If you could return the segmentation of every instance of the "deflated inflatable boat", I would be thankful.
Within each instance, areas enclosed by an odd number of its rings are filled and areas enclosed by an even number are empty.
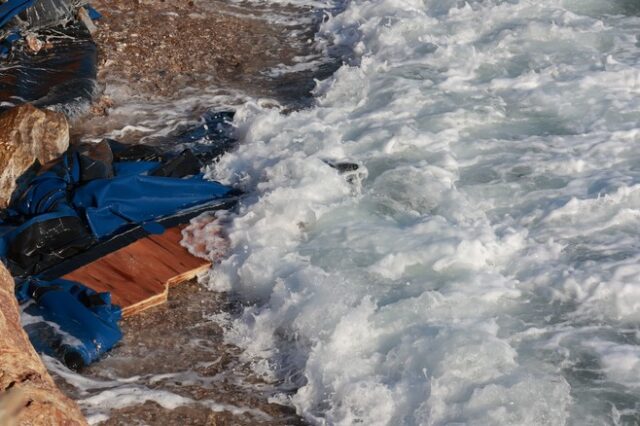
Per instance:
[[[202,212],[233,207],[239,195],[238,191],[216,182],[205,180],[200,169],[230,148],[235,141],[230,135],[232,113],[207,113],[202,125],[174,138],[172,151],[146,145],[125,145],[111,140],[71,148],[53,164],[42,166],[37,164],[21,178],[8,208],[1,212],[0,229],[0,256],[16,279],[18,300],[26,304],[25,313],[39,321],[30,321],[25,327],[36,349],[58,358],[74,369],[90,364],[115,345],[121,338],[118,322],[121,316],[120,307],[112,305],[109,293],[98,293],[77,282],[60,278],[66,274],[151,234],[163,234],[166,228],[185,223]]]
[[[16,294],[29,320],[25,327],[34,346],[38,351],[56,357],[73,369],[88,365],[114,346],[122,337],[118,324],[123,312],[120,306],[113,305],[111,293],[92,290],[82,283],[63,278],[121,249],[125,250],[153,234],[180,235],[164,230],[186,222],[205,211],[232,208],[239,194],[229,187],[204,179],[199,169],[230,148],[235,141],[231,136],[232,112],[211,112],[204,115],[202,125],[174,138],[168,149],[142,145],[125,145],[107,139],[101,143],[71,148],[53,164],[36,164],[20,178],[9,207],[0,213],[0,257],[16,280]],[[87,108],[95,94],[97,49],[91,37],[92,20],[101,17],[83,0],[0,0],[0,110],[25,102],[73,115]],[[136,286],[143,278],[133,274],[125,285]],[[172,239],[171,253],[180,248]],[[113,290],[112,282],[103,286],[93,286]],[[196,265],[195,260],[182,266]]]

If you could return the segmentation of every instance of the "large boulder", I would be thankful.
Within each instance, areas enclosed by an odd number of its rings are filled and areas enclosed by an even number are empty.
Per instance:
[[[0,425],[85,425],[86,422],[76,404],[60,392],[35,351],[21,325],[18,305],[14,291],[14,280],[4,266],[0,262]],[[16,179],[26,171],[37,160],[44,164],[58,157],[69,147],[69,128],[66,118],[61,114],[36,108],[30,105],[22,105],[0,115],[0,208],[6,207],[16,186]]]
[[[40,425],[44,426],[65,425],[86,425],[85,419],[75,403],[60,392],[30,343],[21,325],[18,305],[14,293],[14,280],[4,266],[0,262],[0,425]]]
[[[69,143],[69,126],[64,114],[46,110],[39,109],[29,104],[24,104],[6,111],[0,115],[0,208],[4,208],[8,205],[11,195],[16,187],[16,179],[32,166],[36,160],[44,164],[58,157],[67,150]]]

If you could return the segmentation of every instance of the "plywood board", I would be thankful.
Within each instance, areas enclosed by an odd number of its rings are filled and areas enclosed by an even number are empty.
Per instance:
[[[151,307],[166,302],[169,287],[191,279],[210,268],[210,262],[193,256],[180,245],[181,235],[181,227],[174,227],[167,230],[161,235],[148,236],[82,267],[64,276],[67,279],[77,281],[98,292],[110,291],[113,303],[122,307],[124,316],[133,315]]]

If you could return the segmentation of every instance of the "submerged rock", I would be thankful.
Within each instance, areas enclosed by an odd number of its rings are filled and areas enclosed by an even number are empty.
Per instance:
[[[47,110],[41,110],[29,104],[24,104],[0,114],[0,208],[5,208],[8,204],[12,194],[16,187],[16,180],[33,165],[36,160],[42,165],[58,157],[67,150],[69,143],[69,126],[66,118],[63,114]]]

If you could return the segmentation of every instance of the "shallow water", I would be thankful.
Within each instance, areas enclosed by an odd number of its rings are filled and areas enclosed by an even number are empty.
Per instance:
[[[153,425],[217,424],[222,425],[255,425],[306,424],[281,395],[283,390],[278,377],[268,372],[265,361],[243,356],[239,348],[223,341],[223,328],[239,310],[236,295],[213,292],[194,282],[171,290],[168,303],[121,322],[125,338],[105,358],[78,373],[70,371],[52,358],[45,357],[45,362],[62,389],[77,401],[91,424],[114,425],[146,424]],[[171,96],[154,96],[136,91],[112,74],[100,81],[104,92],[111,102],[106,116],[92,114],[73,122],[74,139],[87,142],[109,137],[125,142],[133,142],[170,144],[172,136],[200,124],[200,116],[209,109],[230,110],[247,103],[284,111],[308,107],[314,100],[310,93],[315,78],[323,78],[335,70],[340,58],[327,56],[321,43],[307,43],[317,29],[322,15],[310,7],[234,4],[216,1],[211,3],[213,13],[250,15],[252,33],[246,36],[254,39],[267,30],[278,35],[267,52],[254,60],[251,65],[253,74],[241,75],[230,80],[202,82],[201,87],[177,86]],[[207,214],[194,220],[191,240],[197,247],[202,234],[209,242],[198,249],[200,255],[214,261],[225,255],[227,248],[223,226],[229,221],[219,211],[215,223]],[[259,363],[266,365],[261,371],[254,371]],[[23,322],[35,320],[24,314]]]
[[[243,144],[207,170],[210,177],[245,189],[249,193],[227,227],[231,253],[202,281],[212,289],[231,295],[234,309],[212,317],[225,331],[225,343],[244,349],[242,356],[255,375],[275,386],[273,400],[290,405],[311,424],[413,425],[474,424],[558,425],[633,424],[640,422],[640,250],[638,226],[640,217],[640,130],[640,11],[632,1],[522,0],[367,0],[323,5],[341,12],[322,23],[316,43],[348,63],[328,79],[317,83],[315,106],[283,114],[282,109],[246,94],[234,121]],[[142,131],[149,138],[171,131],[171,126],[155,126],[167,117],[152,105]],[[360,163],[360,175],[345,179],[326,160]],[[185,115],[177,103],[173,110],[176,126]]]
[[[275,390],[273,384],[252,373],[249,361],[241,358],[238,348],[225,344],[217,316],[214,312],[231,309],[226,295],[209,292],[194,282],[172,289],[168,303],[121,322],[125,338],[107,357],[78,374],[70,371],[52,358],[45,358],[47,366],[55,375],[62,389],[77,400],[91,424],[114,425],[146,424],[153,425],[217,424],[250,425],[303,424],[292,409],[269,401]]]

